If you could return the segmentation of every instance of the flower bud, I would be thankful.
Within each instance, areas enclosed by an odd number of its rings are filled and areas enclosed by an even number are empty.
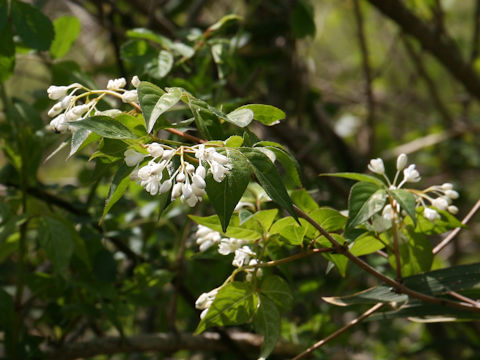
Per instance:
[[[457,199],[459,196],[458,192],[454,190],[446,190],[445,193],[446,196],[451,199]]]
[[[203,178],[205,178],[206,174],[206,170],[204,166],[200,165],[199,165],[196,170],[195,173],[196,174]]]
[[[181,173],[178,173],[176,177],[176,181],[182,183],[184,182],[186,177],[184,173],[183,172],[179,172]]]
[[[432,205],[438,209],[441,210],[446,210],[448,206],[449,205],[447,200],[446,199],[442,197],[438,197],[432,201]]]
[[[167,193],[172,187],[172,181],[173,180],[169,179],[168,180],[161,184],[159,191],[160,194]]]
[[[131,83],[136,89],[139,86],[140,82],[140,80],[136,74],[132,79],[131,82]]]
[[[181,195],[182,191],[182,183],[176,183],[173,187],[171,196],[173,200],[177,198]]]
[[[433,209],[426,207],[424,210],[424,217],[429,220],[431,221],[435,221],[436,219],[440,218],[438,212]]]
[[[383,160],[380,158],[376,158],[378,159],[372,159],[369,164],[368,167],[369,170],[377,174],[381,175],[385,174],[385,170]]]
[[[398,156],[396,166],[398,171],[400,171],[404,169],[407,164],[408,158],[406,154],[403,153]]]
[[[422,179],[421,178],[418,171],[415,168],[415,164],[412,164],[403,171],[404,177],[404,181],[407,182],[418,182]]]
[[[185,168],[186,171],[190,174],[192,174],[195,170],[195,169],[194,165],[193,165],[189,163],[188,163]]]
[[[158,143],[155,142],[148,145],[147,146],[147,150],[150,155],[154,158],[162,157],[164,152],[164,150],[162,146]]]
[[[453,205],[449,205],[451,206],[448,206],[447,210],[452,214],[454,214],[454,215],[458,213],[459,209],[455,206]]]
[[[194,176],[193,174],[192,180],[193,184],[197,187],[201,189],[205,189],[206,185],[205,180],[197,174],[195,174]]]
[[[141,162],[145,156],[145,155],[138,152],[133,149],[128,149],[124,152],[125,162],[129,167],[134,166],[135,166]]]
[[[47,89],[48,97],[53,100],[57,100],[65,96],[66,96],[67,92],[69,89],[69,87],[65,86],[54,86],[52,85]]]
[[[193,194],[193,191],[191,185],[187,183],[188,184],[183,184],[182,189],[182,194],[185,200],[189,199]]]
[[[127,91],[122,94],[121,98],[124,103],[138,102],[138,99],[137,90],[130,90],[132,91]]]
[[[57,102],[48,112],[48,116],[50,117],[54,117],[61,113],[63,111],[62,102]]]
[[[110,80],[109,80],[107,84],[107,89],[110,90],[114,91],[117,90],[124,88],[126,84],[126,81],[124,77],[116,79]]]
[[[442,184],[441,188],[446,191],[447,190],[451,190],[453,189],[453,185],[450,183],[445,183],[443,184]]]

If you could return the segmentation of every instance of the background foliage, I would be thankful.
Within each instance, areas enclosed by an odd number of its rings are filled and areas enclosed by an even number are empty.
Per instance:
[[[212,215],[215,199],[191,209],[185,206],[166,206],[133,183],[122,182],[123,149],[107,138],[92,162],[87,160],[97,148],[88,144],[72,157],[68,145],[46,159],[66,138],[47,130],[47,111],[53,104],[46,95],[47,86],[80,83],[91,88],[103,88],[108,79],[137,76],[161,87],[180,87],[227,113],[244,104],[268,104],[283,110],[287,118],[274,126],[267,126],[284,116],[258,117],[244,140],[250,147],[258,139],[281,143],[297,158],[301,175],[283,168],[282,179],[289,190],[298,188],[299,179],[318,204],[338,209],[347,209],[351,180],[317,176],[321,173],[365,171],[369,158],[383,157],[388,170],[394,169],[394,158],[403,151],[420,168],[425,186],[451,181],[462,196],[457,202],[460,220],[478,201],[480,160],[478,130],[480,1],[325,0],[233,1],[184,0],[132,1],[0,1],[0,91],[2,110],[0,117],[0,197],[0,334],[3,358],[75,358],[76,354],[94,358],[255,358],[260,352],[253,330],[264,329],[270,322],[267,314],[235,329],[252,336],[239,345],[230,328],[214,328],[218,337],[199,345],[193,342],[176,344],[176,333],[192,334],[200,323],[194,300],[202,293],[219,286],[231,272],[230,260],[211,251],[200,253],[194,244],[194,224],[188,217]],[[311,255],[266,274],[287,279],[294,302],[283,309],[279,336],[286,345],[270,358],[290,358],[363,312],[366,306],[357,304],[346,310],[324,302],[321,298],[351,294],[380,283],[351,264],[330,269],[325,258]],[[400,359],[470,359],[480,352],[480,329],[476,322],[414,323],[401,318],[381,322],[379,318],[358,326],[313,355],[317,358]],[[432,269],[479,262],[479,228],[474,218],[446,249],[433,259]],[[232,126],[223,135],[214,125],[200,131],[222,141],[237,132]],[[95,353],[78,353],[75,343],[96,338]],[[369,262],[389,275],[388,260],[369,254]],[[107,355],[109,337],[116,337],[113,347],[131,354]],[[262,190],[250,186],[247,195],[257,199]],[[233,283],[230,291],[249,292],[243,285]],[[162,334],[165,344],[157,337],[149,348],[149,335]],[[226,17],[219,28],[209,27],[227,14],[239,15]],[[293,246],[280,249],[284,256],[295,253]],[[183,113],[173,111],[170,118],[181,121]],[[432,235],[428,241],[437,244],[442,236]],[[113,199],[110,208],[105,211],[105,199]],[[138,347],[129,348],[124,336]],[[295,202],[303,195],[290,193]],[[144,353],[135,349],[158,350]],[[274,301],[262,294],[264,302]],[[263,172],[254,172],[259,181]],[[275,208],[270,202],[263,209]],[[468,295],[475,299],[475,288]]]

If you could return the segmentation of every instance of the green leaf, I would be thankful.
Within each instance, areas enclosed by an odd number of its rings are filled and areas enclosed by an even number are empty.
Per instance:
[[[239,16],[234,14],[228,14],[209,27],[206,31],[206,32],[210,33],[218,30],[223,27],[226,23],[236,20],[240,20],[243,19]]]
[[[292,305],[294,300],[291,289],[284,279],[277,275],[269,275],[264,278],[261,284],[260,290],[261,294],[265,295],[273,301],[276,305],[282,309],[289,309]]]
[[[172,108],[179,101],[182,96],[182,89],[178,88],[170,88],[167,93],[163,94],[157,101],[149,114],[144,109],[144,115],[147,127],[147,131],[149,134],[152,130],[158,118],[165,112]],[[141,99],[140,101],[141,105],[142,103]],[[142,109],[143,111],[143,104]]]
[[[192,57],[195,53],[195,49],[183,43],[179,42],[175,42],[170,45],[170,49],[174,54],[182,56],[184,59],[188,59]]]
[[[388,190],[387,193],[393,197],[397,202],[400,206],[410,217],[413,221],[415,227],[417,223],[416,216],[416,200],[414,195],[410,192],[406,190],[400,189],[395,189],[393,190]]]
[[[39,220],[39,228],[38,235],[39,243],[46,253],[48,258],[52,263],[56,271],[60,274],[65,274],[69,264],[75,245],[74,238],[75,231],[72,226],[59,219],[51,217],[41,217]]]
[[[246,108],[242,109],[236,109],[228,114],[227,115],[228,121],[234,124],[239,127],[244,127],[248,126],[253,119],[254,113],[249,109],[244,109]]]
[[[322,300],[334,305],[341,306],[346,306],[356,304],[374,304],[379,302],[390,303],[400,303],[407,302],[409,298],[408,295],[400,294],[390,287],[382,286],[377,286],[351,295],[335,297],[322,297]]]
[[[199,334],[209,327],[216,326],[237,325],[245,323],[251,320],[257,308],[258,300],[257,296],[251,284],[243,282],[232,282],[222,287],[216,296],[205,317],[199,324],[194,334]]]
[[[13,73],[14,68],[15,64],[15,46],[13,40],[13,35],[12,30],[10,25],[6,21],[6,24],[0,32],[0,44],[2,44],[0,47],[0,83],[2,83],[8,79]]]
[[[265,125],[270,126],[278,124],[281,120],[285,119],[286,115],[283,111],[275,107],[270,105],[258,104],[250,104],[239,107],[235,110],[248,109],[253,112],[253,118],[258,121]]]
[[[111,208],[123,195],[126,191],[128,187],[130,182],[130,178],[129,176],[133,169],[125,164],[123,164],[116,173],[110,186],[109,193],[107,198],[105,202],[105,205],[101,220],[102,221]]]
[[[436,210],[440,215],[440,219],[437,219],[433,222],[425,218],[423,214],[424,207],[418,207],[416,210],[417,225],[415,228],[415,232],[420,233],[427,235],[434,235],[441,234],[458,227],[462,228],[466,227],[456,218],[447,211]],[[414,226],[413,222],[410,218],[406,218],[404,222],[408,225]]]
[[[117,120],[107,116],[94,116],[81,120],[70,122],[69,124],[76,127],[90,130],[95,133],[105,138],[118,139],[134,139],[138,137],[127,128],[127,127]]]
[[[1,33],[4,29],[4,27],[8,25],[8,1],[0,1],[0,31]]]
[[[310,213],[309,216],[322,226],[326,231],[331,232],[342,230],[347,222],[347,218],[338,211],[334,209],[327,207],[323,207],[315,210]]]
[[[236,206],[240,200],[250,180],[250,171],[248,162],[244,156],[239,151],[233,150],[227,151],[227,156],[232,167],[227,173],[223,181],[219,182],[215,181],[210,171],[208,173],[206,179],[206,190],[210,200],[222,224],[222,231],[225,232],[229,224],[231,217]]]
[[[351,228],[365,221],[382,209],[387,198],[386,191],[380,188],[376,185],[372,183],[360,182],[352,186],[349,198],[349,219],[346,227]]]
[[[54,26],[55,36],[52,43],[50,47],[50,54],[52,58],[60,58],[67,54],[79,35],[81,28],[80,22],[77,17],[71,16],[61,16],[54,21]]]
[[[319,208],[319,206],[316,201],[315,201],[305,189],[300,189],[298,190],[294,190],[291,194],[291,198],[296,205],[302,210],[307,213],[309,213]]]
[[[252,228],[245,228],[242,223],[240,226],[240,219],[236,216],[232,217],[229,225],[225,234],[228,237],[232,237],[240,239],[248,240],[252,240],[252,241],[260,239],[262,235],[258,228],[250,229]],[[206,217],[202,217],[191,215],[189,215],[190,218],[199,224],[208,227],[213,230],[220,232],[222,232],[222,226],[219,219],[217,215],[214,215]]]
[[[281,320],[280,313],[274,302],[264,295],[260,295],[260,305],[255,315],[253,323],[255,331],[263,335],[264,339],[260,354],[260,358],[266,359],[270,355],[279,339],[281,330]]]
[[[159,87],[149,82],[141,81],[137,89],[139,101],[148,129],[148,122],[155,107],[155,106],[162,95],[167,93]]]
[[[243,224],[244,227],[253,229],[258,228],[253,224],[258,224],[260,227],[262,232],[268,232],[271,227],[274,220],[278,213],[278,209],[270,209],[268,210],[264,210],[258,211],[252,215],[248,219],[244,219]]]
[[[172,68],[174,62],[174,58],[172,54],[169,52],[165,50],[161,50],[159,53],[158,58],[158,70],[160,77],[164,77],[169,73]]]
[[[11,5],[11,13],[16,32],[24,43],[24,44],[33,49],[40,50],[48,50],[54,37],[54,29],[51,22],[41,11],[27,3],[16,0],[12,0]]]
[[[243,145],[243,138],[239,136],[235,135],[234,136],[230,136],[229,138],[225,140],[225,145],[226,147],[237,148]]]
[[[366,233],[359,236],[355,241],[353,245],[350,249],[351,253],[356,256],[360,256],[367,255],[373,253],[385,247],[384,243],[383,243],[369,233]]]
[[[292,201],[288,195],[284,185],[281,180],[278,172],[275,166],[267,156],[259,150],[250,148],[240,148],[240,151],[248,158],[253,172],[264,189],[271,199],[286,210],[296,219],[298,219],[293,207]]]
[[[189,98],[188,104],[192,113],[194,117],[196,126],[204,138],[206,138],[210,140],[222,138],[222,130],[217,116],[208,109],[203,107],[197,106],[198,100]]]
[[[313,7],[308,0],[298,0],[290,16],[290,25],[292,29],[294,36],[298,38],[303,38],[307,36],[315,37],[316,30]]]
[[[343,172],[339,173],[332,173],[322,174],[319,176],[327,176],[336,177],[354,180],[375,184],[379,187],[385,186],[384,182],[377,178],[373,176],[365,174],[355,173],[346,172]]]
[[[77,152],[84,142],[89,136],[91,133],[91,131],[87,129],[83,128],[82,128],[72,133],[71,146],[69,157],[73,155]]]
[[[165,37],[155,33],[148,29],[144,28],[134,28],[136,29],[128,30],[126,34],[128,36],[126,37],[137,39],[143,39],[152,41],[161,45],[168,49],[171,45],[172,44],[171,40]]]
[[[279,220],[274,223],[270,230],[270,235],[278,234],[287,240],[289,244],[294,245],[302,245],[304,237],[307,231],[308,223],[304,219],[300,219],[301,226],[296,221],[293,217],[286,217]]]

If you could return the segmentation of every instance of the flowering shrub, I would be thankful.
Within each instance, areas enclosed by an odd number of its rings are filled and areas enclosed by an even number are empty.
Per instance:
[[[45,111],[49,118],[48,124],[29,122],[31,108],[15,101],[3,100],[7,116],[2,146],[8,163],[0,174],[10,193],[0,205],[0,260],[10,258],[18,265],[14,285],[0,289],[0,307],[6,315],[0,322],[7,355],[13,359],[45,357],[62,358],[62,347],[82,336],[84,327],[101,337],[115,330],[123,337],[136,325],[136,313],[142,312],[148,333],[149,316],[162,307],[167,308],[164,328],[181,337],[176,325],[189,329],[196,327],[196,336],[210,329],[237,326],[264,336],[257,350],[262,360],[274,353],[288,326],[282,323],[300,302],[294,275],[284,267],[308,259],[325,267],[329,278],[332,268],[339,279],[358,278],[358,270],[376,281],[371,287],[349,295],[350,287],[322,288],[322,301],[339,306],[370,304],[370,309],[327,341],[367,317],[380,320],[399,318],[422,321],[475,320],[480,312],[477,302],[469,297],[480,281],[480,267],[476,264],[447,267],[434,262],[436,253],[464,226],[455,216],[460,210],[453,202],[460,196],[451,183],[422,187],[420,172],[402,152],[393,165],[381,158],[372,159],[366,167],[372,174],[345,172],[321,174],[320,180],[354,181],[344,208],[325,207],[322,198],[304,188],[301,165],[290,150],[281,143],[259,139],[259,128],[275,126],[288,116],[280,108],[267,104],[258,104],[241,97],[226,96],[221,92],[228,84],[231,55],[249,40],[237,34],[225,39],[223,29],[240,18],[229,14],[203,31],[192,28],[175,41],[146,29],[131,29],[120,50],[131,78],[108,79],[106,89],[98,89],[86,74],[54,67],[53,73],[66,75],[43,92]],[[68,164],[89,157],[74,186],[46,186],[37,179],[41,153],[61,138],[61,144],[47,157],[45,166],[68,146]],[[28,26],[17,16],[25,12],[49,29],[51,22],[29,4],[12,0],[15,26],[0,27],[3,36],[13,42],[13,28],[28,46]],[[187,319],[190,313],[177,322],[177,299],[181,295],[190,308],[200,310],[194,320]],[[288,354],[302,358],[325,343],[321,342],[306,351],[296,345]],[[63,47],[70,48],[72,39],[50,48],[52,59],[61,57]],[[26,312],[38,328],[30,333],[22,327]],[[204,69],[210,60],[214,66],[216,79]],[[58,39],[62,28],[70,21],[59,21],[55,25]],[[323,287],[316,274],[312,292]],[[13,69],[2,52],[1,65]],[[0,20],[7,10],[0,2]],[[132,351],[153,349],[134,345]],[[192,293],[183,284],[192,281]],[[437,237],[445,236],[435,248]],[[95,322],[102,317],[102,327]]]

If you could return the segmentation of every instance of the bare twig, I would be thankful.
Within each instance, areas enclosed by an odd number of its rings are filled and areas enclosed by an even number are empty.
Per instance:
[[[476,307],[480,307],[480,303],[479,302],[467,297],[460,294],[454,291],[450,291],[446,293],[453,297],[454,297],[457,299],[466,303],[468,303]]]
[[[453,240],[460,231],[462,228],[461,229],[460,227],[453,230],[438,244],[435,247],[432,251],[433,254],[437,254],[439,252]],[[462,221],[463,225],[467,224],[470,220],[480,208],[480,201],[479,199]]]
[[[476,98],[480,100],[480,79],[470,64],[463,59],[459,50],[452,39],[445,34],[439,37],[437,33],[433,30],[423,21],[415,15],[399,0],[369,0],[367,1],[400,26],[404,32],[412,36],[419,41],[423,48],[432,54],[450,73],[454,77],[462,84],[469,93]]]
[[[362,68],[365,78],[365,92],[367,100],[367,118],[366,139],[362,139],[361,142],[365,144],[365,153],[370,156],[375,144],[375,105],[372,87],[372,76],[371,67],[369,61],[369,53],[366,38],[364,31],[364,24],[363,17],[360,6],[359,0],[353,0],[355,17],[357,28],[357,35],[362,57]]]
[[[402,293],[422,301],[438,305],[451,307],[476,313],[480,313],[480,308],[473,307],[469,304],[465,304],[431,296],[416,291],[409,288],[389,277],[379,272],[370,265],[358,257],[352,254],[347,247],[342,246],[336,239],[319,224],[314,220],[310,216],[294,205],[295,212],[301,217],[308,221],[311,224],[329,241],[337,252],[345,256],[362,269],[382,281],[391,286],[400,293]]]
[[[321,340],[303,352],[292,359],[293,360],[299,360],[304,358],[328,342],[334,339],[342,334],[360,322],[374,313],[383,306],[383,303],[377,303],[357,318],[354,319],[344,326],[325,338]]]
[[[71,360],[81,358],[92,357],[98,355],[109,355],[119,353],[160,352],[169,353],[181,350],[226,352],[231,350],[229,346],[225,344],[219,333],[207,332],[202,334],[195,336],[189,333],[176,334],[172,333],[148,334],[129,337],[106,337],[86,342],[65,345],[61,348],[45,352],[45,358],[53,360]],[[262,343],[262,337],[255,334],[240,332],[231,332],[229,335],[233,342],[245,352],[258,352]],[[293,356],[299,352],[298,346],[290,343],[278,343],[274,350],[273,354],[279,355],[283,358]]]

